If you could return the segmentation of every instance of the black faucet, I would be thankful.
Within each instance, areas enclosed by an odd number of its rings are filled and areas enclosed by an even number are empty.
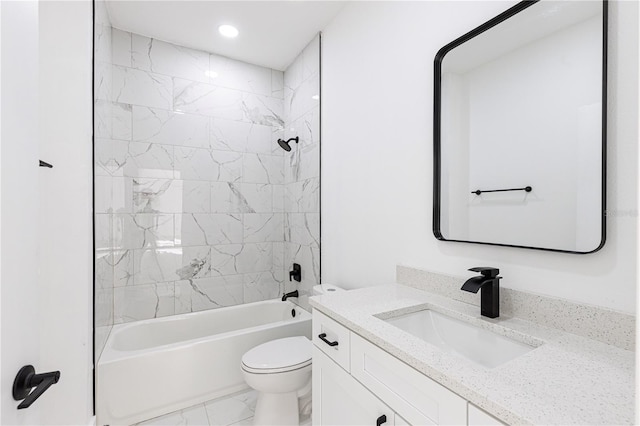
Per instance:
[[[499,269],[490,267],[475,267],[468,270],[475,272],[480,272],[482,275],[471,278],[464,283],[461,289],[469,292],[476,293],[481,289],[481,315],[491,318],[495,318],[499,317],[499,280],[503,277],[498,277]]]
[[[293,291],[289,293],[286,293],[283,295],[281,300],[284,301],[285,301],[290,297],[299,297],[298,289]]]

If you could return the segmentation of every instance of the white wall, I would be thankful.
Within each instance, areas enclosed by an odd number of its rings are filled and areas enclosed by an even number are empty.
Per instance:
[[[393,282],[395,278],[395,265],[399,263],[452,274],[465,275],[468,267],[489,265],[500,267],[505,287],[540,293],[631,312],[635,311],[637,203],[638,29],[637,2],[610,2],[608,174],[608,237],[605,247],[593,255],[576,255],[436,241],[432,233],[432,146],[433,58],[439,48],[514,4],[509,2],[358,2],[349,4],[323,32],[322,179],[322,239],[323,281],[357,287]]]
[[[40,158],[53,164],[54,168],[40,170],[40,235],[39,294],[41,298],[41,355],[38,371],[61,370],[61,380],[37,401],[42,413],[43,424],[87,425],[92,414],[92,240],[92,68],[92,3],[87,1],[47,2],[39,2],[40,84]]]

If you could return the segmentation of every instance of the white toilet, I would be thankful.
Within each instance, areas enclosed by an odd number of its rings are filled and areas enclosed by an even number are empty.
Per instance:
[[[257,346],[243,354],[241,366],[246,383],[258,392],[258,396],[254,419],[254,425],[299,425],[299,407],[298,403],[299,391],[309,388],[311,379],[312,365],[312,342],[304,336],[296,336],[271,341]]]

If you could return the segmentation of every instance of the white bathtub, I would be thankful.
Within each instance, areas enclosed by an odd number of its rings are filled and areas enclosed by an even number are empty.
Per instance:
[[[242,377],[240,365],[242,355],[250,348],[273,339],[298,335],[311,336],[311,315],[288,301],[271,300],[114,326],[97,365],[96,378],[96,412],[98,425],[128,425],[200,403],[248,388]]]

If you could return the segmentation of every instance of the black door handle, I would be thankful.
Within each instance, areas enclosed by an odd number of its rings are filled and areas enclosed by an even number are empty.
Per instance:
[[[328,345],[334,347],[332,346],[336,346],[340,343],[337,341],[332,342],[326,339],[326,333],[323,333],[318,335],[319,338]]]
[[[381,415],[381,416],[377,418],[376,422],[376,426],[380,426],[388,421],[386,415]]]
[[[31,365],[27,365],[20,369],[13,383],[13,398],[17,401],[24,400],[16,407],[19,409],[27,408],[45,392],[49,387],[58,382],[61,373],[57,371],[39,374],[35,374],[35,368]],[[35,390],[31,391],[35,386]]]

